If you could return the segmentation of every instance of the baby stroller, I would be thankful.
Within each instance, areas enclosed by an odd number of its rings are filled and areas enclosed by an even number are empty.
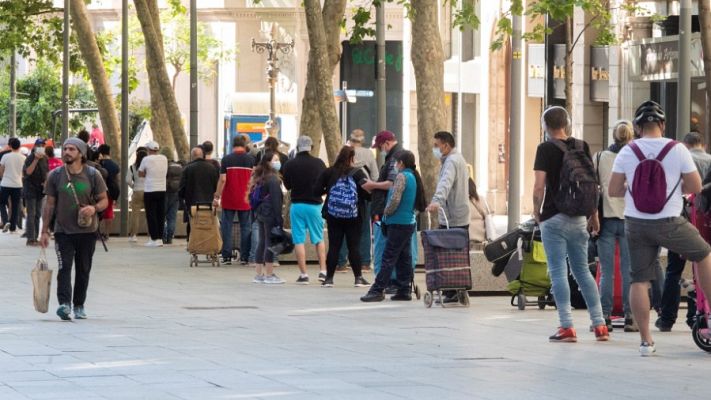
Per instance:
[[[698,278],[698,263],[693,263],[693,287],[687,287],[689,299],[696,303],[696,314],[692,330],[692,337],[696,345],[701,349],[707,352],[711,353],[711,328],[709,325],[709,315],[711,310],[707,296],[708,294],[704,293],[701,287],[697,282]],[[690,197],[691,209],[689,214],[692,224],[696,226],[704,239],[711,244],[711,214],[707,212],[698,214],[694,206],[694,196]]]
[[[515,250],[503,261],[497,262],[492,269],[492,273],[497,276],[504,272],[509,283],[507,288],[512,295],[510,304],[523,311],[527,306],[537,306],[543,310],[547,305],[556,306],[551,293],[551,282],[548,275],[547,264],[539,231],[533,219],[523,223],[517,231],[517,244]],[[535,297],[537,300],[529,300],[528,297]]]

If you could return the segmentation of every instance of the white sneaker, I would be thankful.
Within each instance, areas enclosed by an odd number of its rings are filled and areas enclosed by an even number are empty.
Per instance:
[[[656,351],[654,344],[655,343],[651,343],[644,341],[640,344],[639,350],[640,354],[642,357],[646,357],[653,356]]]
[[[133,235],[129,237],[128,241],[131,242],[137,242],[137,236],[135,235]]]
[[[253,280],[252,282],[257,284],[261,284],[265,283],[265,276],[263,275],[256,275]]]
[[[146,242],[144,246],[147,247],[162,247],[163,245],[161,241],[155,240],[157,241],[149,240],[150,241]]]
[[[272,274],[272,275],[264,277],[264,283],[267,284],[283,284],[286,282],[285,281],[274,274]]]

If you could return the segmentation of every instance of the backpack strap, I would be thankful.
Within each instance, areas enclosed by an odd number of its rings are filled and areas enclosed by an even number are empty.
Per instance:
[[[569,151],[569,149],[567,145],[563,140],[556,139],[551,141],[551,143],[552,143],[562,151],[565,153],[568,151]]]
[[[660,162],[664,159],[667,154],[672,150],[672,148],[676,146],[679,142],[675,141],[676,140],[672,140],[666,144],[660,152],[656,159]]]
[[[637,144],[633,141],[628,144],[628,145],[640,162],[645,160],[646,158]]]

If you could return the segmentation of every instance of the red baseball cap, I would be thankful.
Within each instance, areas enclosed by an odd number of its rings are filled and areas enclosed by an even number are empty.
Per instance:
[[[378,148],[383,144],[389,141],[391,141],[396,140],[395,134],[390,131],[386,130],[385,130],[380,132],[374,137],[372,148]]]

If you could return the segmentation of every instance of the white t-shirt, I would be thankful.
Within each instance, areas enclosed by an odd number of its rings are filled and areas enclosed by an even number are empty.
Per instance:
[[[139,171],[143,171],[146,173],[144,187],[144,192],[157,192],[166,191],[166,179],[168,167],[168,162],[165,156],[159,154],[157,155],[149,155],[144,158],[139,167]]]
[[[671,149],[662,161],[667,183],[667,197],[674,189],[682,174],[698,172],[689,151],[683,144],[679,143]],[[642,219],[660,219],[680,216],[683,208],[681,182],[676,188],[674,193],[669,199],[661,213],[653,214],[643,213],[637,210],[629,190],[625,193],[625,216]],[[640,162],[629,145],[621,149],[613,166],[613,173],[625,173],[628,188],[632,187],[636,167]],[[647,158],[655,158],[663,148],[671,139],[663,138],[641,138],[634,141]]]
[[[0,164],[4,166],[4,173],[1,181],[0,182],[0,186],[11,188],[23,188],[22,178],[23,168],[26,157],[19,152],[11,152],[4,155],[0,161]]]

